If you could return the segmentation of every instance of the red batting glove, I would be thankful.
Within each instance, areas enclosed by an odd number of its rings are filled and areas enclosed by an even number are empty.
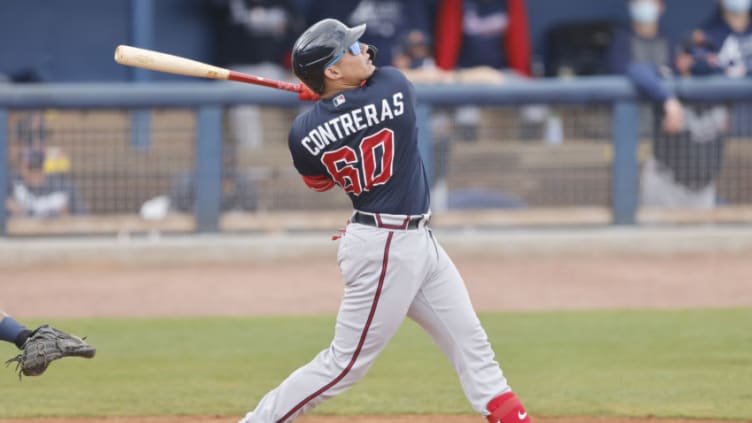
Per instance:
[[[320,99],[320,96],[311,90],[303,83],[299,83],[298,86],[299,99],[303,101],[316,101]]]

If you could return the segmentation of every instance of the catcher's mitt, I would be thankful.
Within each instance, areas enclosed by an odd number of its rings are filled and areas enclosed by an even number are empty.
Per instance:
[[[24,344],[22,353],[17,356],[6,361],[6,366],[16,361],[16,369],[19,373],[19,380],[21,375],[30,376],[36,376],[41,375],[52,361],[65,357],[72,356],[91,358],[95,356],[96,349],[80,338],[69,334],[47,325],[42,325],[32,332]]]

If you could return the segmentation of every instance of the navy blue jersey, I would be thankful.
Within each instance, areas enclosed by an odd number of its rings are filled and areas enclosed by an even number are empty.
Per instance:
[[[508,64],[504,48],[504,41],[509,25],[509,18],[506,0],[464,0],[463,5],[463,37],[457,65],[462,68],[468,68],[478,66],[489,66],[499,69],[506,68]]]
[[[331,179],[349,195],[354,208],[365,212],[412,215],[427,213],[430,204],[428,179],[418,149],[414,91],[412,85],[399,70],[391,67],[380,67],[360,88],[344,91],[329,98],[318,101],[313,108],[297,117],[290,131],[288,142],[294,164],[300,175],[314,177],[323,175]]]
[[[752,24],[744,31],[740,33],[735,32],[723,21],[718,20],[715,24],[708,25],[704,31],[710,45],[715,47],[717,55],[717,66],[726,72],[727,75],[737,77],[752,76]]]

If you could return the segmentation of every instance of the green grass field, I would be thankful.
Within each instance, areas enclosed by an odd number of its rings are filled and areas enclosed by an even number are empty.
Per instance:
[[[732,419],[752,419],[752,309],[733,310],[586,312],[487,314],[480,315],[508,379],[534,416],[645,416]],[[304,364],[329,343],[333,329],[334,316],[274,318],[217,318],[133,320],[45,320],[59,327],[84,336],[99,349],[95,360],[69,359],[55,362],[44,376],[19,381],[9,367],[0,378],[0,417],[63,416],[205,415],[241,415],[253,407],[259,398],[298,366]],[[314,414],[473,414],[448,363],[424,332],[408,321],[387,348],[367,377],[352,390],[322,405]],[[17,352],[11,344],[0,345],[0,356],[11,357]],[[45,321],[25,321],[31,325]]]

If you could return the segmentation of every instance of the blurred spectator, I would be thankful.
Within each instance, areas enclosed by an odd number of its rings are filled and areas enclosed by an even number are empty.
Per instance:
[[[752,0],[719,0],[717,12],[710,22],[701,28],[694,31],[685,46],[685,50],[679,57],[677,61],[677,67],[683,75],[693,75],[724,74],[730,77],[743,77],[752,75],[752,31],[750,11],[752,4]]]
[[[531,51],[526,12],[524,0],[439,0],[435,26],[436,63],[441,69],[461,71],[457,75],[463,82],[482,83],[501,83],[507,80],[531,75]],[[471,106],[457,108],[455,116],[456,130],[462,140],[475,141],[478,137],[478,129],[481,118],[481,108]]]
[[[466,83],[497,84],[505,82],[505,78],[503,73],[489,66],[478,66],[446,70],[437,66],[434,58],[433,45],[429,35],[419,30],[411,30],[398,39],[394,49],[394,57],[392,65],[402,70],[411,81],[418,83]]]
[[[28,112],[21,116],[16,125],[16,141],[9,143],[11,163],[15,164],[20,158],[20,153],[25,149],[36,149],[43,150],[45,154],[44,170],[46,174],[65,173],[69,172],[70,168],[70,159],[60,147],[49,145],[48,141],[51,133],[47,126],[47,120],[45,112],[36,111]]]
[[[72,214],[86,214],[86,208],[78,193],[77,189],[64,173],[46,174],[44,170],[45,156],[44,150],[37,148],[25,148],[22,153],[17,175],[12,175],[6,205],[10,216],[20,216],[46,218],[55,217]]]
[[[617,45],[612,54],[614,67],[627,75],[641,91],[660,106],[656,112],[656,122],[652,147],[652,156],[647,159],[643,167],[641,185],[641,201],[644,206],[671,207],[711,208],[716,205],[716,181],[721,171],[726,136],[729,125],[729,113],[725,106],[706,104],[684,105],[659,81],[661,77],[671,76],[672,72],[669,43],[658,34],[658,20],[666,5],[660,0],[631,0],[630,7],[633,23],[633,37],[626,43],[617,38]],[[734,0],[723,0],[718,18],[702,29],[696,30],[675,59],[675,69],[684,76],[697,76],[719,73],[730,75],[743,75],[738,66],[745,61],[738,37],[749,31],[749,0],[744,0],[745,6]],[[619,54],[632,58],[625,64]],[[738,26],[741,21],[746,22],[744,27]],[[733,3],[733,12],[727,8]]]
[[[48,141],[51,133],[47,126],[45,113],[40,111],[30,111],[17,118],[14,136],[9,143],[9,153],[10,185],[8,189],[9,196],[6,205],[11,215],[18,216],[50,217],[68,214],[86,214],[86,208],[78,193],[78,191],[67,175],[70,169],[70,159],[59,147],[49,145]]]
[[[394,48],[401,38],[411,31],[416,30],[429,35],[431,27],[430,5],[434,0],[320,0],[311,2],[311,7],[307,14],[308,22],[313,23],[325,18],[332,18],[337,19],[350,26],[366,23],[367,27],[361,41],[375,46],[379,50],[376,59],[376,66],[392,65],[394,57]]]
[[[206,0],[214,17],[217,30],[216,45],[216,63],[236,71],[248,73],[278,80],[292,80],[290,69],[290,49],[305,24],[304,18],[296,2],[288,0]],[[263,125],[259,106],[236,106],[229,111],[230,132],[243,147],[258,148],[263,142]]]
[[[449,72],[444,71],[436,66],[433,54],[433,47],[428,34],[418,29],[414,29],[409,31],[401,36],[394,45],[392,65],[400,69],[415,82],[422,82],[426,83],[437,82],[450,82]],[[425,76],[420,74],[425,72]]]
[[[498,70],[511,69],[520,74],[530,76],[531,52],[526,10],[524,0],[440,0],[438,8],[435,30],[436,36],[436,60],[439,67],[446,70],[487,66]]]
[[[673,77],[674,73],[672,65],[674,57],[672,43],[661,34],[659,23],[666,6],[663,0],[630,0],[628,4],[631,20],[629,29],[616,29],[609,53],[610,68],[615,73],[626,75],[638,89],[654,103],[654,119],[655,125],[652,146],[652,154],[644,163],[641,179],[641,202],[643,206],[668,207],[711,207],[714,201],[714,189],[705,181],[701,184],[691,181],[690,168],[700,169],[688,159],[693,156],[698,158],[711,153],[703,148],[714,144],[702,142],[690,132],[685,133],[685,107],[677,98],[674,92],[662,85],[661,80]]]
[[[661,84],[661,78],[671,78],[674,73],[672,66],[674,47],[669,39],[661,34],[659,20],[666,7],[663,0],[630,0],[628,4],[632,24],[628,29],[620,28],[616,30],[609,51],[609,67],[613,73],[626,75],[635,85],[653,101],[661,105],[663,111],[657,116],[662,122],[663,130],[671,134],[678,134],[683,128],[684,121],[683,106],[673,92]]]

